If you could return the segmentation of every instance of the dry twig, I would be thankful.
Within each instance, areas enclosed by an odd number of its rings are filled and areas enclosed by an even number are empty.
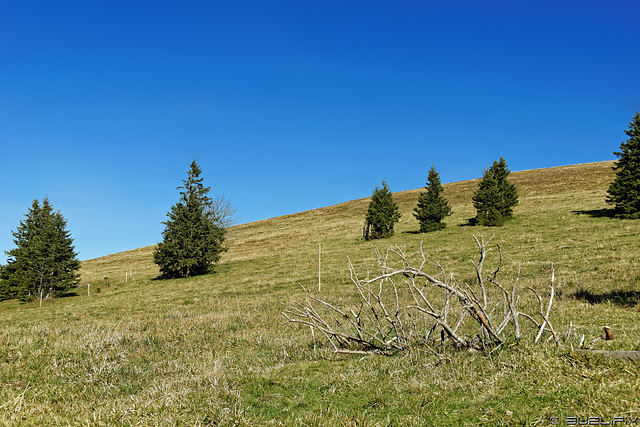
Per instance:
[[[534,342],[538,342],[545,331],[549,331],[558,345],[559,339],[549,319],[555,293],[555,272],[551,266],[551,294],[546,307],[541,297],[533,288],[529,288],[538,299],[539,309],[535,315],[519,312],[518,283],[521,269],[509,290],[500,283],[498,277],[502,263],[502,251],[498,244],[499,262],[496,268],[487,275],[483,272],[487,254],[493,249],[488,246],[494,236],[486,241],[474,237],[479,253],[479,260],[473,264],[476,283],[460,286],[451,274],[448,279],[445,270],[439,263],[428,261],[421,244],[419,250],[420,263],[415,268],[401,247],[389,248],[383,253],[373,248],[380,273],[372,278],[360,279],[350,259],[348,260],[349,278],[359,298],[354,305],[356,309],[343,310],[306,290],[306,304],[296,302],[291,306],[287,306],[283,313],[288,322],[303,324],[319,331],[328,339],[336,352],[361,354],[376,353],[387,354],[394,351],[404,350],[417,343],[425,344],[432,340],[433,332],[440,329],[442,342],[448,337],[456,348],[494,349],[502,345],[511,336],[516,340],[520,340],[523,332],[518,318],[522,315],[534,324],[537,332]],[[439,269],[442,280],[424,270],[427,264]],[[503,297],[496,302],[491,300],[491,286]],[[322,315],[313,305],[323,308]]]

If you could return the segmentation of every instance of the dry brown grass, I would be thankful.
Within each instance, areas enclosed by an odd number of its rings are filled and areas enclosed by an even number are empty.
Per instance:
[[[120,282],[125,280],[126,276],[126,272],[132,271],[135,278],[151,277],[159,275],[159,269],[153,262],[153,252],[155,245],[132,250],[83,261],[81,271],[81,281],[85,283],[108,281],[113,281]]]
[[[390,357],[335,356],[327,344],[311,336],[308,329],[282,324],[282,305],[305,297],[299,285],[317,286],[318,243],[322,244],[322,294],[328,301],[349,305],[353,293],[347,278],[347,256],[360,273],[375,265],[371,245],[380,248],[398,244],[413,256],[422,241],[428,256],[438,261],[462,282],[472,274],[469,260],[476,257],[472,234],[490,236],[493,230],[506,258],[501,279],[506,283],[513,279],[520,263],[522,292],[530,285],[547,297],[550,261],[555,264],[558,295],[552,319],[557,330],[565,331],[571,321],[596,349],[640,350],[639,294],[640,280],[640,221],[610,219],[604,199],[613,174],[610,161],[512,173],[521,198],[513,219],[496,230],[463,225],[475,214],[470,200],[478,181],[445,184],[445,193],[455,210],[443,231],[421,235],[411,213],[420,189],[394,194],[403,214],[394,237],[373,243],[360,240],[368,198],[319,209],[233,227],[228,240],[229,247],[215,273],[185,280],[153,280],[159,273],[152,261],[152,246],[82,262],[83,283],[110,283],[98,294],[86,295],[86,288],[76,296],[46,302],[42,307],[6,302],[0,304],[0,423],[15,425],[372,425],[548,425],[551,416],[640,416],[640,365],[574,354],[548,346],[521,345],[501,348],[489,355],[455,352],[446,348],[441,359],[421,347]],[[616,334],[613,341],[596,340],[605,324]],[[123,284],[127,270],[133,270],[134,280]]]
[[[235,226],[230,229],[228,241],[229,251],[222,256],[226,264],[273,256],[294,256],[300,263],[304,259],[312,259],[320,242],[324,242],[329,250],[336,241],[340,244],[357,241],[361,237],[363,221],[369,199],[363,198],[323,208]],[[565,209],[568,201],[575,210],[586,211],[603,207],[603,199],[607,185],[613,180],[612,161],[515,172],[510,175],[510,180],[517,186],[519,193],[519,204],[516,208],[516,216],[519,211],[536,214],[553,209]],[[82,282],[93,282],[107,280],[124,281],[126,271],[133,270],[134,278],[156,277],[160,272],[153,262],[154,245],[90,260],[82,261]],[[454,215],[448,222],[450,226],[465,224],[475,213],[470,199],[478,185],[479,179],[467,181],[444,184],[444,195],[453,207]],[[398,203],[403,216],[397,226],[397,233],[412,231],[418,227],[412,213],[422,188],[394,193],[394,200]]]

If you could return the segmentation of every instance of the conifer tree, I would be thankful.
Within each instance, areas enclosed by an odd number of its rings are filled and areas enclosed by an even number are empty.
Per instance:
[[[178,188],[181,196],[179,202],[171,207],[167,215],[169,219],[163,223],[166,227],[162,234],[164,240],[159,243],[154,253],[154,262],[159,265],[164,278],[178,278],[189,277],[209,272],[214,264],[219,261],[221,252],[225,251],[224,240],[226,231],[216,210],[212,205],[212,201],[207,195],[211,189],[202,185],[201,169],[194,160],[191,164],[187,179],[183,181],[184,186]]]
[[[54,212],[49,200],[45,197],[42,204],[36,199],[16,230],[13,234],[16,248],[6,252],[9,258],[8,263],[2,270],[2,298],[17,298],[23,301],[36,298],[42,299],[47,296],[56,297],[62,295],[72,287],[76,285],[79,277],[77,271],[80,267],[80,263],[75,252],[70,232],[66,230],[66,220],[59,211]]]
[[[445,217],[451,215],[452,210],[447,201],[440,193],[444,190],[441,183],[439,175],[433,164],[428,175],[426,187],[425,185],[426,192],[421,192],[418,199],[418,204],[414,211],[414,217],[420,222],[420,233],[435,231],[445,228],[446,224],[442,222]]]
[[[513,208],[518,202],[517,188],[507,180],[510,171],[507,166],[505,159],[501,157],[499,161],[494,161],[493,165],[489,168],[485,168],[482,179],[479,184],[479,187],[472,198],[474,207],[477,211],[477,215],[472,221],[473,223],[488,226],[500,226],[512,217]]]
[[[624,132],[630,137],[620,145],[620,152],[613,152],[618,158],[613,169],[617,171],[614,181],[610,184],[606,201],[611,204],[615,205],[614,212],[617,217],[631,219],[640,218],[640,112],[638,112],[629,124],[629,129]]]
[[[9,284],[5,278],[5,274],[6,266],[0,265],[0,302],[14,297],[12,290],[9,286]]]
[[[385,180],[383,180],[381,188],[377,186],[372,194],[371,199],[365,219],[365,224],[363,230],[363,236],[365,240],[391,237],[394,233],[394,224],[399,221],[401,214],[397,205],[393,200],[393,196]]]

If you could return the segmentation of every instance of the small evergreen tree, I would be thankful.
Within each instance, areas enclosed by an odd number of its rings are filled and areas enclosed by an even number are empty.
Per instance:
[[[614,212],[617,217],[631,219],[640,217],[640,111],[634,117],[633,121],[629,123],[629,130],[624,131],[630,137],[620,145],[620,152],[613,152],[618,158],[613,169],[617,171],[615,179],[609,186],[606,202],[615,205]]]
[[[373,192],[366,216],[363,231],[363,236],[365,240],[391,237],[394,233],[394,224],[399,221],[401,214],[396,203],[393,200],[392,194],[385,180],[382,181],[382,188],[377,186]]]
[[[160,268],[164,278],[189,277],[209,272],[213,264],[219,261],[221,252],[225,251],[224,242],[226,231],[222,225],[219,213],[212,204],[212,200],[207,195],[211,188],[202,185],[201,170],[194,159],[190,167],[187,180],[183,180],[184,186],[177,188],[182,190],[179,202],[171,207],[163,233],[163,241],[159,243],[154,253],[154,261]]]
[[[80,263],[74,250],[73,240],[66,228],[66,221],[60,212],[54,212],[48,199],[44,198],[42,205],[36,198],[26,216],[13,234],[16,248],[6,252],[9,257],[8,263],[2,270],[2,284],[0,293],[2,298],[17,298],[24,302],[37,296],[41,301],[46,296],[56,297],[60,296],[76,285],[79,277],[77,271],[80,267]]]
[[[482,179],[479,184],[479,187],[472,198],[474,207],[477,211],[477,215],[471,223],[488,226],[502,226],[506,221],[512,217],[513,208],[518,202],[517,188],[506,179],[510,172],[507,166],[505,159],[501,157],[499,161],[494,161],[493,165],[489,168],[485,168]]]
[[[452,210],[445,198],[441,196],[441,192],[444,190],[441,184],[440,178],[433,164],[428,175],[426,187],[425,185],[426,192],[421,192],[418,199],[418,204],[414,211],[414,217],[420,222],[420,233],[435,231],[445,228],[446,224],[442,222],[445,217],[451,215]]]

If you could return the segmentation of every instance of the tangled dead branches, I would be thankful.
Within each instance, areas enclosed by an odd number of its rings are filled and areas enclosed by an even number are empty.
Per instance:
[[[508,288],[499,282],[498,276],[502,263],[502,252],[498,244],[499,263],[488,275],[483,271],[487,254],[495,248],[488,247],[493,237],[486,241],[473,236],[479,251],[478,262],[472,262],[474,277],[472,283],[458,284],[453,274],[448,276],[441,264],[426,259],[421,243],[419,266],[412,266],[403,250],[398,247],[387,249],[384,255],[374,248],[380,273],[374,277],[360,278],[349,259],[349,279],[355,290],[355,301],[347,307],[339,307],[305,289],[306,297],[304,303],[296,302],[286,307],[283,313],[288,322],[305,325],[325,336],[338,353],[375,353],[388,354],[418,344],[428,345],[440,337],[442,343],[448,340],[457,348],[484,350],[496,348],[510,339],[519,340],[523,338],[522,318],[531,322],[526,330],[535,333],[534,343],[539,342],[545,332],[559,346],[559,339],[549,319],[555,295],[555,271],[551,265],[550,293],[547,302],[534,288],[528,288],[535,297],[536,304],[527,312],[521,311],[518,285],[520,273]],[[425,271],[427,266],[439,270],[437,277]]]

